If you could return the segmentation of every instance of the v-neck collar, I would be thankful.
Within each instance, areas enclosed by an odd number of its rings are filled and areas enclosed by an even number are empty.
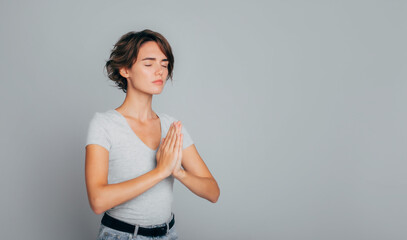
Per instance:
[[[157,112],[155,112],[159,119],[160,123],[160,142],[158,148],[154,150],[152,149],[143,142],[137,135],[133,130],[129,124],[126,118],[119,112],[115,109],[113,109],[113,113],[114,112],[120,116],[120,118],[124,120],[127,129],[128,128],[132,134],[133,135],[140,141],[142,145],[143,145],[149,150],[153,152],[156,152],[159,148],[161,144],[162,133],[163,129],[163,122],[161,117],[159,113]]]

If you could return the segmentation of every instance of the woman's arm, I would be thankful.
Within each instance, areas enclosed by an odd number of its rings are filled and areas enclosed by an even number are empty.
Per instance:
[[[108,168],[109,152],[104,148],[95,144],[91,144],[86,147],[86,153],[85,174],[88,198],[91,208],[96,214],[100,214],[111,208],[136,197],[149,189],[158,183],[166,177],[164,172],[156,168],[136,178],[124,182],[113,184],[108,184],[107,180],[108,178]]]
[[[177,179],[182,183],[195,194],[212,202],[212,203],[216,203],[218,199],[220,194],[220,190],[216,181],[212,175],[204,162],[200,156],[194,144],[193,144],[186,148],[182,152],[182,166],[184,170],[179,171],[179,173],[173,176]]]

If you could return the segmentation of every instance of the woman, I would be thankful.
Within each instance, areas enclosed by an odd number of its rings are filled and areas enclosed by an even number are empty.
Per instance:
[[[104,213],[99,230],[98,239],[177,239],[174,214],[171,209],[173,197],[173,183],[175,178],[197,195],[215,203],[220,193],[217,183],[198,153],[189,134],[181,122],[166,114],[154,112],[151,105],[152,95],[161,93],[167,80],[172,77],[174,59],[170,45],[162,35],[147,29],[139,32],[130,32],[122,36],[115,45],[106,64],[108,76],[126,95],[124,102],[118,108],[96,113],[90,122],[86,145],[86,157],[85,172],[88,197],[91,208],[97,214]]]

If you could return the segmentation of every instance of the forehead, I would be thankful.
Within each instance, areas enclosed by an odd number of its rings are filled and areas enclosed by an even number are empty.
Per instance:
[[[159,60],[166,58],[165,54],[161,51],[157,43],[153,41],[148,41],[150,42],[146,42],[140,47],[138,55],[138,58],[143,59],[141,58],[148,57],[153,57],[161,59]]]

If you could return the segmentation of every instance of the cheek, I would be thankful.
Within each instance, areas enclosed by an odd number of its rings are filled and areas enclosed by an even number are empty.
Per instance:
[[[152,76],[154,74],[153,71],[149,70],[151,69],[145,68],[142,68],[138,69],[137,73],[138,77],[139,77],[143,78]]]
[[[169,72],[168,69],[169,68],[166,68],[163,73],[163,75],[167,76]]]

